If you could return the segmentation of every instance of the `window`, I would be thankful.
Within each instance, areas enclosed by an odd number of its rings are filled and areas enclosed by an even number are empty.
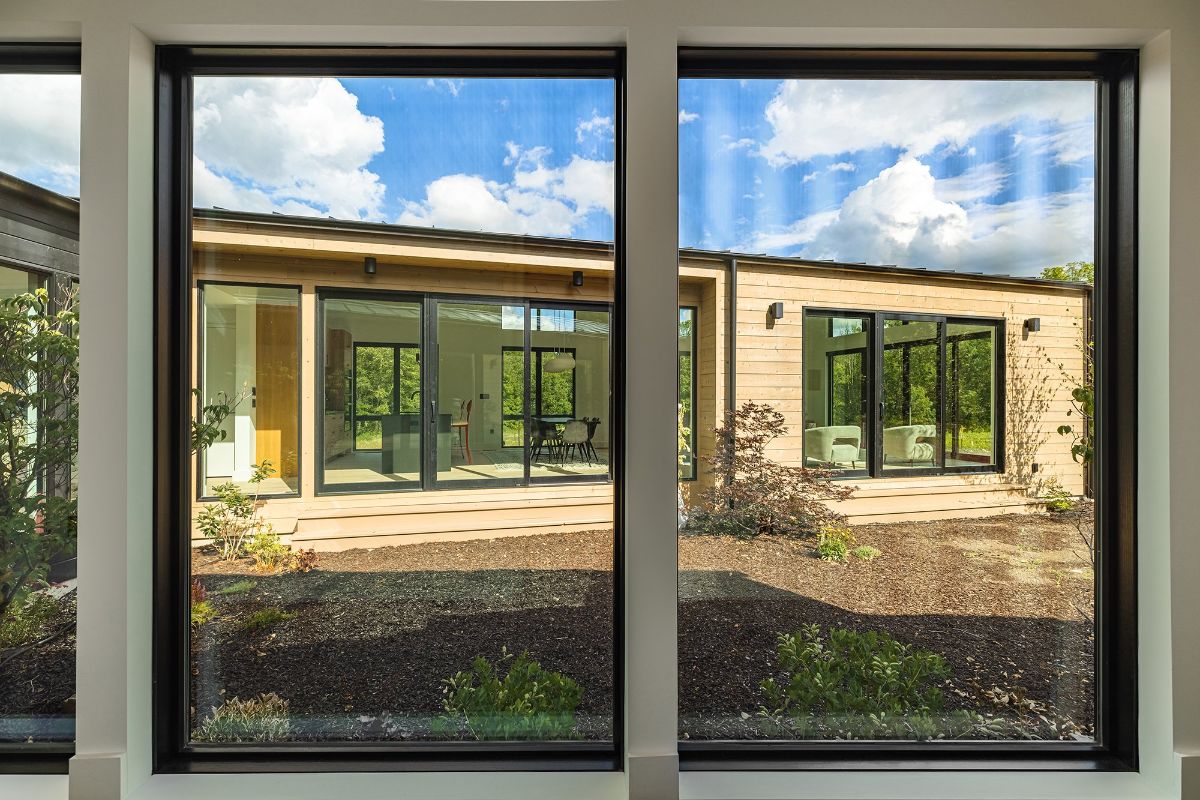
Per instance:
[[[679,461],[680,469],[679,478],[685,480],[694,480],[697,476],[697,465],[695,457],[697,432],[696,427],[696,373],[697,365],[695,357],[696,327],[697,308],[692,307],[682,307],[679,311],[679,348],[678,353],[679,375]]]
[[[0,433],[5,441],[0,478],[0,696],[0,773],[8,767],[64,772],[75,738],[77,572],[79,397],[79,126],[80,104],[79,49],[73,46],[0,46],[0,248]]]
[[[258,495],[296,494],[299,490],[300,456],[299,292],[295,288],[209,283],[200,285],[202,300],[201,370],[199,400],[202,406],[228,406],[230,412],[220,422],[217,440],[200,452],[203,497],[215,497],[218,486],[231,485]],[[255,468],[266,465],[272,474],[252,484]]]
[[[615,255],[616,61],[612,51],[585,51],[559,60],[549,53],[447,55],[407,50],[301,53],[299,70],[259,53],[167,48],[177,127],[163,134],[193,143],[190,175],[172,202],[191,211],[192,227],[171,233],[187,269],[164,278],[196,299],[193,338],[195,402],[174,406],[191,428],[202,494],[175,497],[179,527],[165,526],[161,543],[178,572],[159,578],[164,604],[178,613],[159,633],[166,671],[158,701],[161,759],[172,768],[237,760],[251,745],[281,770],[302,757],[295,747],[333,747],[334,759],[385,749],[394,769],[435,754],[439,766],[486,757],[519,768],[566,759],[590,768],[614,768],[621,692],[616,660],[614,470],[620,425],[613,337],[620,263]],[[188,481],[185,461],[163,462],[180,483]],[[188,327],[172,316],[172,337],[188,336]]]
[[[805,465],[846,475],[898,475],[904,470],[933,474],[996,469],[999,442],[996,423],[997,395],[1004,383],[995,344],[1003,339],[1003,320],[958,320],[885,312],[858,316],[806,308],[804,330],[804,437]],[[873,419],[873,409],[879,409],[881,416]],[[879,387],[878,401],[873,389]]]
[[[925,763],[1004,741],[1022,756],[1129,763],[1131,708],[1105,681],[1133,679],[1127,639],[1096,642],[1098,623],[1132,636],[1132,617],[1110,603],[1123,591],[1109,571],[1102,530],[1113,534],[1126,497],[1103,491],[1094,453],[1130,445],[1099,418],[1092,399],[1108,390],[1094,360],[1101,351],[1119,364],[1112,306],[1104,324],[1099,300],[1125,268],[1104,238],[1117,204],[1107,139],[1122,56],[1032,55],[990,63],[969,53],[684,50],[679,91],[681,293],[700,297],[700,314],[720,319],[724,337],[700,338],[694,357],[723,390],[693,401],[721,422],[710,442],[698,441],[699,482],[681,498],[679,621],[681,756],[693,765],[838,764],[841,757],[894,757],[896,741]]]

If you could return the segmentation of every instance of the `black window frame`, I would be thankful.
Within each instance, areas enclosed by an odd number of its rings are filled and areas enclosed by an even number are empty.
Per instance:
[[[624,334],[625,282],[625,50],[619,47],[538,48],[486,48],[231,46],[160,45],[156,47],[154,362],[154,565],[152,773],[205,773],[479,771],[619,771],[622,767],[624,719],[624,593],[623,412],[614,404],[610,450],[610,479],[613,484],[613,737],[608,742],[433,742],[288,744],[224,746],[197,745],[188,740],[189,574],[188,544],[178,532],[189,528],[192,483],[188,478],[191,302],[191,80],[197,75],[485,77],[593,77],[613,80],[615,97],[614,299],[611,305],[612,398],[625,398]]]
[[[78,43],[62,42],[42,42],[12,43],[0,42],[0,74],[81,74],[81,47]],[[67,774],[70,759],[75,753],[75,742],[26,743],[0,744],[0,774]],[[79,275],[63,270],[6,260],[0,260],[3,266],[37,275],[44,280],[53,305],[64,286],[78,285]]]
[[[804,78],[1093,80],[1097,88],[1095,247],[1096,280],[1092,309],[1095,338],[1096,400],[1096,452],[1092,474],[1096,503],[1096,739],[1094,743],[966,742],[876,742],[684,741],[679,744],[681,770],[950,770],[1135,771],[1138,767],[1136,514],[1137,504],[1137,156],[1138,54],[1136,50],[745,48],[685,48],[679,52],[679,78]]]
[[[542,377],[544,369],[541,357],[543,353],[569,353],[574,360],[578,352],[575,347],[529,346],[529,356],[528,401],[525,405],[528,409],[528,413],[516,414],[501,414],[501,422],[521,420],[523,425],[527,417],[543,417]],[[571,409],[568,416],[575,418],[577,402],[577,383],[575,373],[572,369],[571,394]],[[502,365],[504,356],[509,353],[525,353],[524,346],[501,346]],[[501,447],[507,449],[525,448],[524,435],[521,445],[504,445],[502,432]],[[503,399],[504,383],[504,373],[502,368],[501,375],[501,396]]]

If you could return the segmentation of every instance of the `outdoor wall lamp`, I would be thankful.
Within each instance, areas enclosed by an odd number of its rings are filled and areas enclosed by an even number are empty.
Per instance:
[[[584,282],[584,274],[582,270],[575,270],[572,274],[572,285],[575,287],[582,287]]]
[[[1040,331],[1040,318],[1027,318],[1024,322],[1024,327],[1026,331],[1032,333]]]
[[[769,309],[769,314],[772,320],[781,320],[784,316],[784,303],[781,301],[777,301],[770,304]]]
[[[365,275],[375,275],[377,271],[377,261],[375,257],[368,256],[364,258],[363,267]]]

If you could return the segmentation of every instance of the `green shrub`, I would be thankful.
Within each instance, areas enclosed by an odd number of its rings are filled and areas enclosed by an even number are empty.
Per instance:
[[[1044,500],[1047,511],[1057,513],[1071,511],[1075,505],[1074,496],[1055,480],[1051,480],[1044,489]]]
[[[850,553],[859,559],[866,561],[871,561],[880,556],[882,551],[872,546],[865,545],[854,548]]]
[[[855,540],[852,532],[847,527],[838,525],[823,526],[818,535],[817,553],[823,561],[845,563],[848,559],[849,549]]]
[[[23,646],[39,640],[53,633],[62,615],[62,608],[59,601],[49,595],[42,593],[35,593],[30,595],[22,602],[11,605],[6,615],[0,619],[0,650]]]
[[[209,601],[205,600],[192,604],[190,613],[191,623],[192,627],[199,627],[210,621],[216,617],[216,610]]]
[[[280,541],[280,537],[273,530],[265,529],[258,532],[245,544],[245,553],[255,560],[255,570],[262,572],[277,572],[285,569],[291,554],[290,547]]]
[[[276,625],[296,618],[298,614],[273,607],[269,607],[253,613],[242,622],[242,627],[246,630],[254,631],[270,628]]]
[[[831,629],[825,637],[818,625],[810,625],[793,634],[779,634],[777,652],[781,680],[771,676],[759,684],[765,699],[759,715],[802,733],[859,738],[866,736],[885,736],[891,731],[918,738],[930,738],[941,732],[929,719],[943,708],[943,696],[939,685],[950,677],[949,667],[940,655],[901,644],[886,633]]]
[[[245,700],[234,698],[227,700],[219,707],[213,708],[211,714],[198,727],[192,736],[195,741],[208,742],[268,742],[286,739],[290,732],[288,701],[271,692]]]
[[[252,590],[257,586],[257,582],[249,579],[245,579],[216,590],[211,593],[217,596],[229,596],[248,592]]]
[[[712,455],[703,459],[714,481],[700,493],[697,506],[686,515],[686,531],[700,534],[748,537],[766,534],[811,535],[826,526],[844,524],[844,516],[834,511],[827,501],[843,500],[851,495],[851,489],[833,480],[833,471],[781,464],[769,457],[767,451],[771,442],[788,433],[783,414],[769,405],[746,402],[735,411],[730,411],[723,424],[715,430],[716,444]]]
[[[467,733],[478,740],[561,740],[575,737],[575,715],[583,690],[574,680],[560,673],[546,671],[524,651],[514,659],[505,647],[496,665],[481,656],[474,659],[471,671],[461,671],[445,681],[443,686],[445,716],[440,720],[442,728],[465,728]],[[507,674],[500,675],[499,668],[509,661]]]
[[[261,505],[257,493],[257,486],[275,471],[268,459],[255,466],[249,483],[255,488],[255,495],[249,495],[233,483],[224,483],[213,488],[217,501],[205,505],[197,515],[197,526],[204,536],[213,540],[223,560],[231,560],[240,557],[250,542],[271,530],[270,524],[261,518],[258,512]]]

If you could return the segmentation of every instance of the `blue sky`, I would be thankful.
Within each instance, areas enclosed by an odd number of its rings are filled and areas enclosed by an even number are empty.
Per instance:
[[[680,242],[687,247],[972,271],[1035,275],[1045,265],[1093,257],[1094,86],[1087,82],[685,80],[680,83]],[[464,229],[607,240],[613,236],[614,85],[608,80],[237,78],[196,79],[194,187],[195,205]],[[0,76],[9,82],[0,87],[0,168],[66,194],[78,192],[78,76]]]

